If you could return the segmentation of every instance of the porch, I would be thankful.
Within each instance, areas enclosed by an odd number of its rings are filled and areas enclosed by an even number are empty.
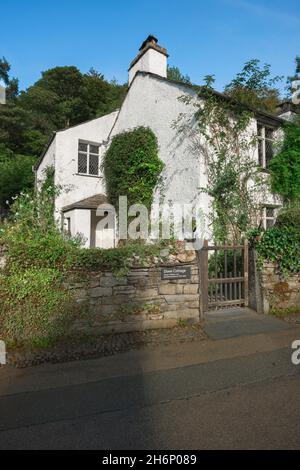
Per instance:
[[[106,195],[100,194],[81,200],[62,208],[62,228],[72,236],[81,236],[83,239],[83,246],[86,248],[115,248],[115,212],[113,207],[107,203]]]

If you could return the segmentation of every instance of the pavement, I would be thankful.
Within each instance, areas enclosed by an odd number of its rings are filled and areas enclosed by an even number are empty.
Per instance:
[[[264,333],[271,333],[277,331],[281,331],[291,329],[291,325],[270,315],[258,315],[250,309],[240,308],[234,309],[226,309],[218,311],[214,311],[207,313],[205,317],[207,321],[204,330],[210,338],[219,340],[238,337],[246,335],[254,335]]]
[[[300,338],[300,326],[290,325],[280,320],[259,316],[250,311],[241,311],[214,312],[207,315],[205,328],[211,339],[206,341],[173,344],[124,353],[109,357],[61,364],[48,364],[25,369],[0,368],[0,449],[147,449],[300,449],[300,366],[291,364],[292,341]]]

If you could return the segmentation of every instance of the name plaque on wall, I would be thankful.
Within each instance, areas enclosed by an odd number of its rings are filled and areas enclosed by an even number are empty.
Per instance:
[[[173,266],[175,267],[170,267],[162,268],[161,271],[161,279],[164,280],[188,279],[191,279],[191,267],[187,266],[186,267],[182,266]]]

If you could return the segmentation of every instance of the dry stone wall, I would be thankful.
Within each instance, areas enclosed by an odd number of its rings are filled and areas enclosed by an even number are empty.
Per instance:
[[[110,272],[95,272],[87,274],[85,279],[80,282],[67,281],[66,287],[71,290],[78,303],[82,305],[83,315],[73,324],[73,329],[88,333],[134,331],[140,331],[150,329],[170,327],[185,321],[190,323],[199,321],[199,307],[200,303],[199,286],[199,273],[197,261],[186,263],[131,268],[125,277],[118,277]]]
[[[263,302],[263,313],[269,313],[271,309],[281,309],[283,310],[300,306],[300,273],[291,275],[287,278],[282,278],[274,264],[265,262],[261,274],[261,282]]]

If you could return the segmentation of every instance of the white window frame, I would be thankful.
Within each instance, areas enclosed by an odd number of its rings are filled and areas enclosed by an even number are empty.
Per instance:
[[[78,141],[77,162],[77,173],[78,175],[95,177],[99,177],[100,175],[100,149],[101,145],[100,143],[79,139]],[[90,155],[98,155],[98,172],[97,174],[93,174],[89,172]],[[79,154],[86,155],[87,157],[87,171],[86,173],[82,172],[79,171]],[[97,154],[90,152],[90,146],[97,146],[99,149]],[[79,150],[79,145],[82,144],[86,144],[87,146],[87,152],[86,152]]]
[[[271,138],[266,137],[266,128],[270,129],[274,135],[275,130],[272,126],[268,126],[259,122],[257,123],[257,127],[258,147],[258,158],[259,164],[261,164],[262,168],[266,169],[268,168],[267,164],[266,153],[266,143],[267,141],[274,145],[275,141],[273,134]],[[260,156],[259,151],[260,153],[259,146],[261,142],[262,144],[262,158],[260,162]],[[261,134],[259,134],[259,129],[261,130]]]
[[[261,211],[261,224],[265,231],[268,227],[269,228],[267,225],[267,221],[270,220],[274,222],[272,226],[274,225],[277,217],[278,206],[273,205],[269,204],[271,205],[266,205],[262,206]],[[274,216],[270,217],[271,216],[267,216],[267,209],[273,209],[274,211]]]

